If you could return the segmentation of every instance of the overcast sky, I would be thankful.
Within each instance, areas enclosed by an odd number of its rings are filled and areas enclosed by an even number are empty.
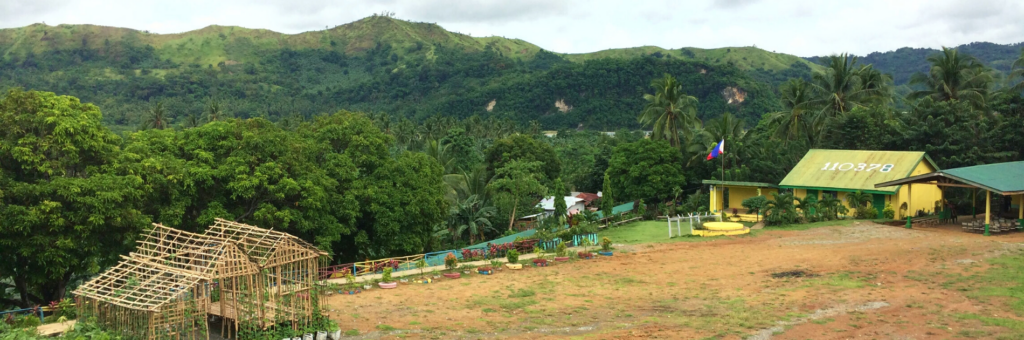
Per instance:
[[[468,0],[450,1],[428,0],[392,0],[370,1],[334,0],[206,0],[0,0],[0,28],[18,27],[41,22],[48,24],[92,24],[126,27],[160,33],[177,33],[201,28],[213,24],[263,28],[285,33],[297,33],[346,23],[389,10],[401,19],[436,23],[449,30],[479,36],[495,35],[526,40],[554,52],[579,53],[614,48],[654,45],[669,48],[691,47],[708,48],[755,45],[767,50],[805,56],[849,52],[861,55],[875,51],[887,51],[906,46],[939,48],[977,41],[986,41],[1005,44],[1024,41],[1024,0],[870,0],[848,1],[821,0],[671,0],[613,1],[506,0],[500,1]]]

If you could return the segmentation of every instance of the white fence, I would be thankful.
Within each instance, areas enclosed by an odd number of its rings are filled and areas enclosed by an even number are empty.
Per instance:
[[[684,235],[681,230],[681,223],[683,220],[687,220],[689,229],[687,235],[692,235],[694,230],[693,223],[695,219],[699,225],[702,218],[705,220],[713,220],[717,219],[720,223],[722,219],[721,215],[705,212],[703,215],[699,213],[695,214],[691,213],[687,216],[679,215],[675,217],[668,216],[667,220],[668,222],[668,228],[669,238],[673,238],[672,227],[673,227],[672,223],[676,221],[676,236],[680,236]]]

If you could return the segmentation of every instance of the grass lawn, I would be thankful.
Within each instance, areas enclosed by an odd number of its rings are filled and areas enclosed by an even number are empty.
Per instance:
[[[642,221],[622,225],[603,230],[598,233],[599,238],[607,237],[615,243],[631,244],[648,243],[683,242],[700,242],[726,238],[729,236],[707,237],[701,237],[693,236],[668,238],[668,225],[666,221]],[[755,229],[751,234],[737,237],[746,237],[755,236],[759,232]],[[680,226],[684,232],[688,231],[688,224],[684,223]],[[750,227],[753,223],[742,222],[746,226]],[[673,234],[675,234],[675,223],[673,223]]]

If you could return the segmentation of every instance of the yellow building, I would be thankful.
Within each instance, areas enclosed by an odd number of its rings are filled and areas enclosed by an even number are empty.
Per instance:
[[[940,170],[924,152],[897,151],[833,150],[811,149],[778,186],[782,189],[791,189],[796,197],[815,196],[820,200],[824,194],[830,194],[839,199],[849,208],[849,203],[846,199],[847,193],[859,192],[872,194],[871,206],[877,210],[880,219],[885,205],[891,205],[896,212],[898,218],[920,211],[927,213],[934,213],[942,198],[942,192],[937,185],[914,185],[912,189],[906,186],[900,185],[876,188],[876,184],[934,172]]]
[[[755,182],[722,181],[714,180],[704,180],[703,184],[710,185],[710,201],[709,210],[713,213],[718,213],[726,210],[729,214],[733,214],[732,210],[735,208],[741,221],[755,221],[759,220],[756,214],[750,214],[742,205],[742,201],[748,198],[758,196],[765,196],[769,198],[778,193],[778,186],[774,184]]]

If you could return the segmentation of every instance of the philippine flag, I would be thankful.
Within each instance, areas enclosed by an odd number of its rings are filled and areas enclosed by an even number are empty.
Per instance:
[[[724,139],[718,143],[707,157],[707,161],[718,157],[722,154],[724,154]]]

